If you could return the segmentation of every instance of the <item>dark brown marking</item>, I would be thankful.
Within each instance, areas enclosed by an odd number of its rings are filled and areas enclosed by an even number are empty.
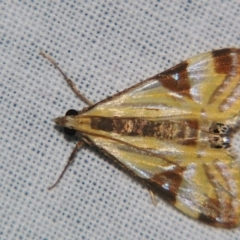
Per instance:
[[[207,224],[219,227],[229,228],[236,227],[238,222],[235,213],[234,215],[234,210],[231,203],[229,201],[227,204],[224,209],[220,205],[219,201],[216,199],[212,199],[210,197],[206,203],[204,203],[204,207],[205,213],[200,213],[198,219],[203,222]]]
[[[174,122],[166,120],[164,121],[151,121],[140,118],[117,118],[95,117],[91,117],[91,127],[94,129],[100,130],[108,132],[112,132],[127,136],[134,136],[153,137],[160,140],[176,140],[179,144],[190,145],[195,145],[197,140],[198,120],[185,120],[178,122]]]
[[[212,226],[216,225],[217,222],[215,218],[212,218],[212,216],[210,216],[200,213],[198,219],[203,222],[209,225],[214,225]]]
[[[196,145],[197,143],[198,136],[199,122],[196,120],[187,120],[185,121],[184,122],[184,129],[183,127],[184,136],[180,141],[181,144],[186,145]]]
[[[233,72],[234,68],[236,68],[236,63],[234,57],[238,54],[240,53],[238,49],[222,49],[220,50],[216,50],[212,52],[212,54],[214,61],[214,66],[216,73],[221,74],[231,75]],[[239,57],[238,58],[239,60]]]
[[[193,129],[198,130],[199,128],[199,124],[198,120],[186,120],[185,123],[186,121],[186,126],[188,126]]]
[[[231,137],[233,130],[230,126],[226,125],[227,124],[217,123],[213,122],[210,127],[209,130],[210,133],[212,133],[209,137],[210,147],[213,148],[229,148],[231,145]]]
[[[240,74],[240,66],[239,68],[240,60],[240,50],[232,48],[233,49],[226,49],[216,50],[212,52],[213,61],[215,72],[218,74],[225,74],[226,76],[222,83],[218,86],[216,86],[216,88],[209,100],[209,104],[214,104],[214,101],[220,96],[227,90],[228,90],[228,87],[233,79],[232,77]],[[219,108],[219,111],[224,111],[223,105],[225,105],[229,108],[233,103],[235,101],[229,101],[227,97],[221,104],[218,108]],[[233,91],[228,98],[235,99],[239,98],[238,93],[235,98],[234,96],[234,89],[236,90],[238,87],[237,85],[233,90]]]
[[[215,188],[216,198],[210,198],[210,197],[204,202],[203,203],[203,208],[201,213],[199,216],[199,220],[200,220],[208,224],[209,224],[220,227],[226,227],[224,228],[231,227],[235,227],[238,221],[237,218],[236,214],[232,201],[233,201],[232,197],[223,191],[222,190],[219,186],[221,186],[221,185],[218,180],[215,176],[214,174],[214,170],[211,171],[211,169],[209,165],[205,164],[203,164],[203,168],[208,179],[211,185]]]
[[[194,138],[189,138],[183,139],[179,141],[178,142],[183,145],[191,145],[192,146],[197,144],[197,140],[194,136]]]
[[[108,132],[112,132],[114,130],[113,127],[113,120],[114,119],[110,118],[101,117],[103,118],[98,117],[100,118],[94,117],[96,118],[91,118],[91,126],[93,129],[97,129],[102,130]]]
[[[188,65],[187,61],[185,61],[171,68],[156,76],[155,78],[159,80],[164,87],[174,92],[191,97],[190,92],[190,83],[188,77],[188,73],[187,69]]]
[[[184,168],[178,167],[177,166],[174,170],[166,171],[162,173],[156,174],[150,179],[150,185],[155,189],[159,191],[165,199],[173,204],[176,202],[176,198],[178,191],[179,188],[182,182],[182,177],[184,170]]]
[[[223,93],[226,88],[227,84],[225,83],[228,83],[229,79],[227,76],[226,78],[222,83],[222,84],[217,87],[216,88],[211,95],[211,97],[209,99],[208,104],[213,104],[214,102],[217,98],[218,97]]]

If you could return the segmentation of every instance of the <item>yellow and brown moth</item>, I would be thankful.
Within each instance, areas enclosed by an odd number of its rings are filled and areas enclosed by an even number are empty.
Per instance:
[[[57,182],[61,178],[67,167],[73,160],[75,153],[84,143],[90,146],[96,146],[106,155],[119,163],[129,170],[136,176],[143,180],[151,190],[162,195],[167,201],[189,216],[215,226],[227,228],[238,226],[240,219],[240,169],[239,162],[232,148],[232,138],[240,125],[240,49],[228,48],[201,54],[191,58],[169,69],[93,105],[77,91],[74,84],[67,77],[53,60],[45,54],[40,53],[45,57],[59,70],[76,94],[91,106],[79,111],[69,110],[66,115],[55,119],[56,124],[64,127],[68,133],[78,132],[80,141],[72,152],[67,165]]]

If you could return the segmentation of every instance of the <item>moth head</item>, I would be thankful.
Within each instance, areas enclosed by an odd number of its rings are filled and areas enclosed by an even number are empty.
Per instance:
[[[76,134],[77,130],[74,129],[71,123],[72,123],[71,119],[73,119],[70,117],[78,115],[78,112],[76,110],[72,109],[71,109],[66,112],[65,116],[61,117],[59,117],[55,119],[54,120],[56,124],[64,127],[64,133],[67,135],[72,136]]]

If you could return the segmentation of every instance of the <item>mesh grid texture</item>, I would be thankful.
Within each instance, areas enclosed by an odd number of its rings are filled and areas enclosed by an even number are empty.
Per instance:
[[[240,233],[239,228],[231,230],[218,229],[204,225],[187,217],[160,199],[156,208],[152,203],[147,189],[136,181],[105,157],[96,151],[87,147],[82,149],[58,186],[51,191],[47,190],[62,170],[77,140],[64,139],[61,128],[56,128],[52,119],[65,113],[69,108],[80,109],[86,106],[72,92],[57,71],[44,59],[39,54],[40,49],[46,52],[55,59],[86,97],[95,102],[100,100],[170,67],[179,62],[199,53],[225,47],[239,47],[240,1],[190,1],[179,0],[171,1],[101,1],[0,1],[0,93],[1,112],[0,137],[0,239],[6,240],[17,239],[135,239],[239,239]]]

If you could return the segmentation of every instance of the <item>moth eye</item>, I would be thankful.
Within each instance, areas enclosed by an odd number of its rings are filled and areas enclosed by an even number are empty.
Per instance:
[[[73,116],[78,115],[78,113],[75,109],[71,109],[67,111],[65,115],[66,116]]]
[[[74,136],[75,135],[77,131],[74,129],[66,128],[65,126],[64,131],[64,133],[69,136]]]
[[[64,129],[64,133],[69,136],[73,136],[75,135],[77,131],[75,129],[65,128]],[[78,115],[78,112],[76,110],[72,109],[71,109],[67,111],[65,115],[66,116],[73,116]]]

